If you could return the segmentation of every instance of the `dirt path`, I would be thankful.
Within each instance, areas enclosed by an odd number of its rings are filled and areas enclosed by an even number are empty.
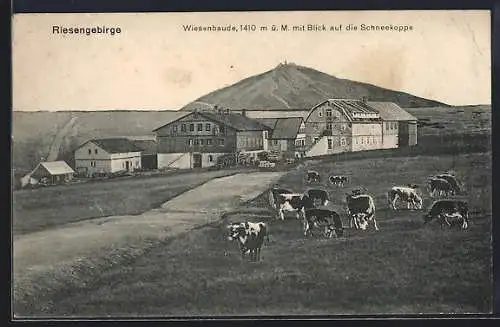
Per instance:
[[[50,147],[46,161],[56,161],[58,157],[60,148],[64,139],[64,138],[68,133],[74,124],[77,119],[76,117],[72,117],[65,125],[65,126],[56,133]]]
[[[109,250],[139,248],[147,243],[164,240],[195,227],[219,219],[222,212],[236,208],[242,202],[247,201],[257,196],[284,174],[281,172],[256,173],[240,174],[214,179],[167,202],[161,207],[136,216],[113,216],[71,224],[62,227],[24,235],[15,240],[13,246],[14,287],[18,297],[27,289],[31,293],[35,284],[39,285],[37,276],[54,276],[53,272],[65,271],[73,274],[72,267],[83,261],[94,261]]]

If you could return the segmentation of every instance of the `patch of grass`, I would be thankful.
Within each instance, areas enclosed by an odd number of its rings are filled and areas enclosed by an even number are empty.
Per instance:
[[[202,184],[214,178],[235,174],[237,170],[194,173],[186,173],[175,175],[146,178],[115,180],[102,182],[78,184],[28,190],[17,191],[13,193],[13,217],[12,221],[14,236],[41,230],[46,228],[87,219],[118,215],[131,215],[138,214],[159,206],[170,199],[184,192]]]
[[[469,154],[455,157],[451,156],[363,160],[347,163],[317,162],[312,167],[323,175],[333,172],[352,175],[353,186],[364,185],[375,198],[381,231],[360,232],[348,229],[344,238],[326,240],[320,237],[303,238],[301,223],[292,217],[284,221],[272,220],[271,213],[267,210],[266,193],[241,210],[230,213],[226,220],[266,221],[270,224],[271,241],[262,251],[262,263],[252,263],[241,261],[236,244],[227,242],[224,232],[225,221],[192,231],[154,248],[150,252],[127,264],[104,271],[96,279],[79,288],[53,294],[49,305],[36,308],[27,308],[18,314],[41,314],[51,316],[133,316],[315,314],[424,313],[439,313],[490,312],[492,303],[491,240],[491,158],[489,154]],[[388,212],[384,198],[387,187],[395,184],[424,181],[427,175],[450,168],[454,169],[465,183],[473,213],[469,230],[442,230],[434,224],[422,225],[422,212],[410,211]],[[284,176],[279,185],[297,190],[305,189],[302,170]],[[327,187],[334,204],[341,206],[344,190]],[[425,196],[427,206],[431,200]],[[348,220],[343,216],[345,226]]]

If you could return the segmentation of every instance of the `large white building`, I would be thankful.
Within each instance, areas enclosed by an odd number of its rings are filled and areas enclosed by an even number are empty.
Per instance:
[[[102,173],[112,173],[120,171],[133,171],[142,167],[141,160],[141,153],[142,149],[137,146],[131,141],[126,138],[109,138],[105,139],[95,139],[87,141],[75,150],[75,168],[77,172],[90,176]]]

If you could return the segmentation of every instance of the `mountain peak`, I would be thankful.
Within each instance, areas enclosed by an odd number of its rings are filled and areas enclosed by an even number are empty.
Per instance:
[[[338,78],[308,67],[302,66],[292,62],[283,61],[272,69],[263,73],[246,78],[232,85],[212,92],[185,106],[180,110],[191,110],[212,107],[216,105],[227,108],[268,110],[283,109],[308,109],[329,98],[365,98],[371,101],[384,101],[393,102],[402,107],[418,107],[447,106],[439,102],[418,97],[405,93],[379,87],[374,85]]]

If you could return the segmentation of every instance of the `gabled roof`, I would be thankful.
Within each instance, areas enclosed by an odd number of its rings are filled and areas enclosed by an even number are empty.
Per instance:
[[[383,120],[402,121],[417,121],[417,118],[413,116],[393,102],[367,102],[371,107],[378,111],[380,115]]]
[[[40,162],[38,166],[33,172],[37,172],[36,171],[40,166],[44,168],[49,174],[54,175],[58,175],[75,173],[75,171],[64,161],[56,161],[52,162]]]
[[[154,140],[131,140],[132,143],[142,150],[142,154],[145,155],[150,155],[157,154],[157,142]]]
[[[254,120],[256,120],[262,124],[263,124],[269,127],[270,128],[274,128],[275,125],[278,118],[254,118]]]
[[[89,141],[97,145],[107,152],[111,154],[112,153],[142,152],[142,149],[135,145],[133,142],[126,138],[107,138],[105,139],[93,139]]]
[[[314,109],[328,102],[332,107],[337,107],[346,116],[349,121],[354,122],[379,121],[382,120],[377,110],[368,105],[368,103],[362,100],[356,99],[328,99],[318,104],[312,108],[308,116],[312,113]]]
[[[193,113],[194,112],[187,111],[185,112],[179,112],[179,116],[178,116],[172,120],[171,121],[162,123],[162,125],[154,129],[153,132],[154,132],[164,127],[181,119]]]
[[[270,130],[271,128],[257,121],[257,120],[246,117],[240,114],[230,113],[220,113],[204,111],[190,112],[172,121],[157,128],[153,131],[157,130],[173,123],[189,115],[195,114],[195,113],[217,123],[221,123],[230,127],[238,131],[257,131]]]
[[[299,117],[291,117],[289,118],[283,118],[277,119],[270,139],[296,139],[300,126],[303,121],[303,119]]]

